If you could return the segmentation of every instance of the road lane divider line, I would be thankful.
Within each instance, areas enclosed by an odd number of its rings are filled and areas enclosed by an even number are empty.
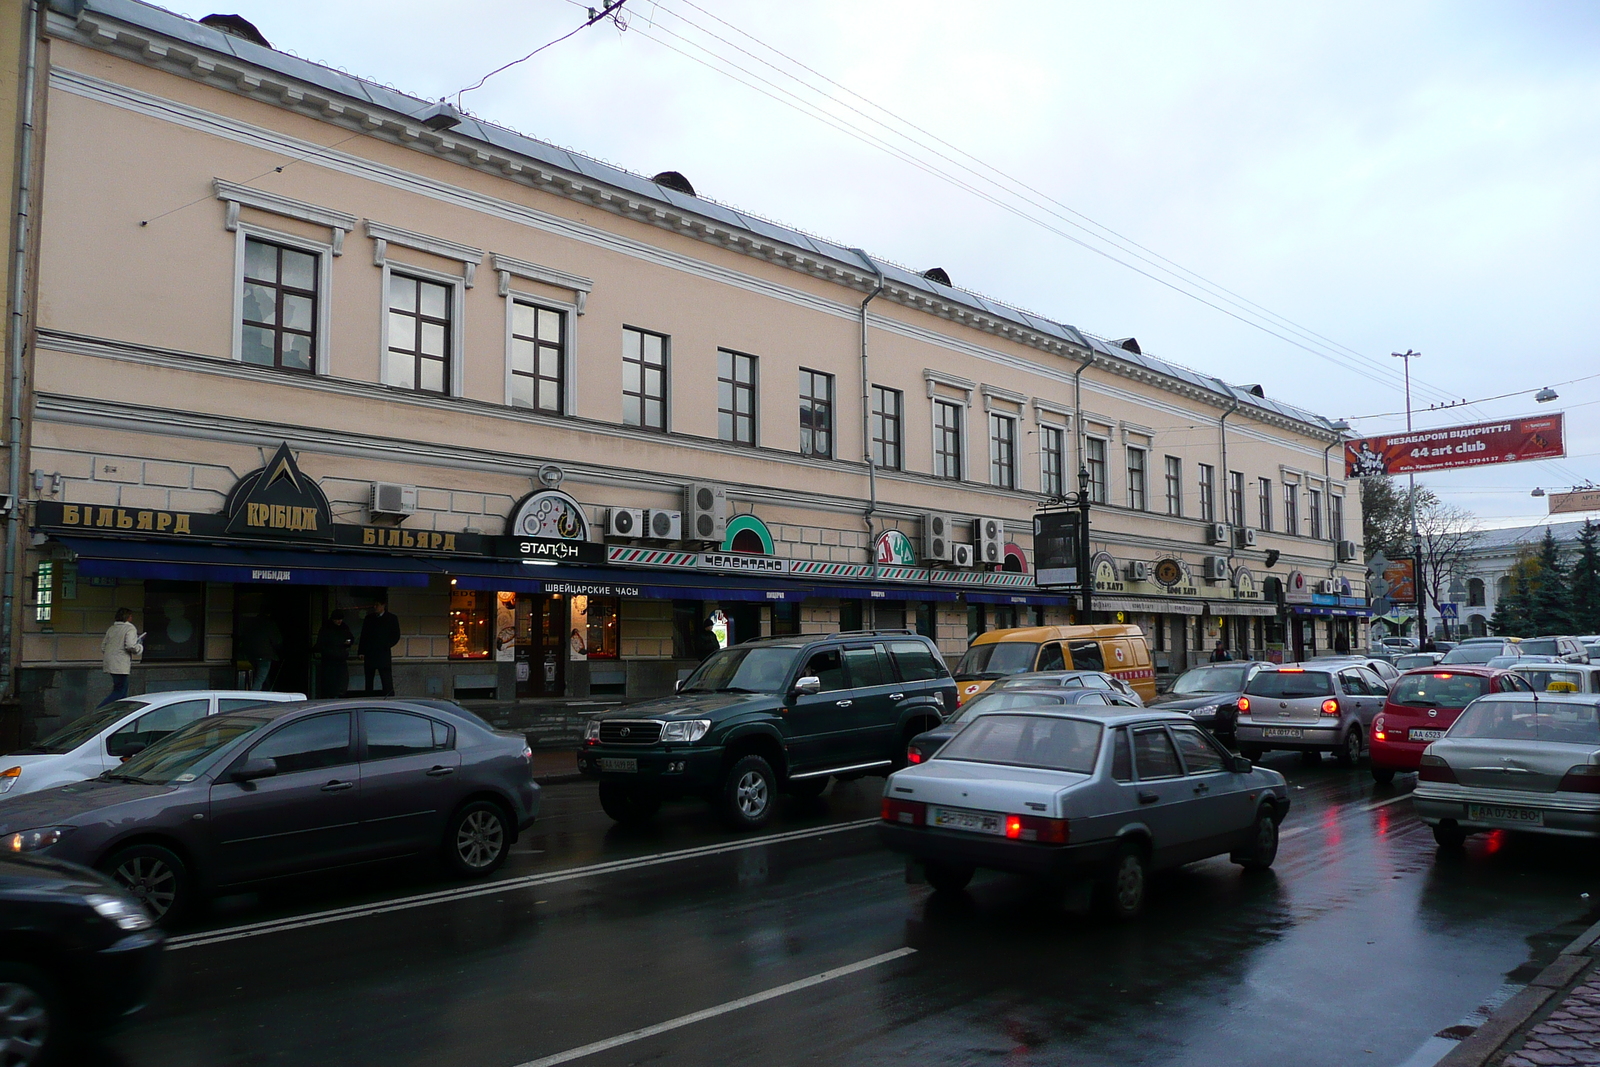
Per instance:
[[[1372,811],[1398,802],[1410,798],[1412,794],[1409,791],[1383,800],[1372,802],[1363,806],[1362,811]]]
[[[524,1063],[517,1067],[553,1067],[749,1007],[879,966],[915,954],[916,948],[904,947],[712,1007]]]
[[[1407,792],[1388,798],[1366,804],[1355,810],[1363,812],[1369,812],[1393,804],[1410,797],[1411,793]],[[1301,824],[1281,831],[1279,835],[1280,842],[1319,827],[1321,823],[1316,825]]]
[[[876,824],[881,820],[872,818],[833,825],[769,835],[728,843],[691,848],[488,882],[408,896],[369,905],[353,905],[324,911],[174,937],[165,942],[168,952],[329,924],[337,922],[608,874],[763,847],[767,845],[830,835]]]

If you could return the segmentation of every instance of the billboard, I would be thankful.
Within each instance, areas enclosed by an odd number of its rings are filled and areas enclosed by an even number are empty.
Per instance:
[[[1548,514],[1600,511],[1600,490],[1588,489],[1562,493],[1552,493],[1548,495]]]
[[[1350,440],[1345,443],[1345,477],[1380,476],[1564,457],[1563,414],[1416,431]]]
[[[1058,510],[1035,514],[1034,526],[1035,581],[1039,587],[1049,588],[1079,585],[1079,536],[1082,517],[1076,511]]]

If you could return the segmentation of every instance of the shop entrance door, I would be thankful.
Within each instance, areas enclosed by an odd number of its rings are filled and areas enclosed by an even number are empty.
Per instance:
[[[315,618],[319,616],[325,599],[324,590],[308,586],[286,586],[271,588],[249,585],[236,585],[234,600],[234,657],[241,670],[248,671],[250,654],[257,641],[276,639],[279,653],[263,688],[270,691],[313,694],[311,668]]]
[[[739,601],[726,604],[722,607],[730,622],[729,646],[745,642],[761,636],[761,602],[749,601]]]
[[[565,695],[565,666],[567,655],[567,602],[562,596],[518,595],[517,605],[515,658],[516,666],[516,691],[518,697],[557,697]]]
[[[1187,648],[1188,626],[1185,616],[1172,616],[1167,621],[1170,637],[1168,642],[1170,650],[1170,670],[1175,674],[1180,674],[1188,670],[1188,652]]]

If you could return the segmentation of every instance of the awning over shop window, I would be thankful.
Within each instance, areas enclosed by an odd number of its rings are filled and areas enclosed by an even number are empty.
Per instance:
[[[1072,606],[1076,604],[1076,598],[1028,592],[1002,593],[990,593],[966,592],[965,599],[970,603],[1011,604],[1033,606]],[[1099,602],[1095,601],[1094,608],[1099,609]]]
[[[1201,602],[1174,599],[1115,597],[1093,596],[1091,602],[1091,609],[1097,611],[1116,611],[1161,614],[1201,615],[1205,608]]]
[[[1293,614],[1302,615],[1364,618],[1372,615],[1372,609],[1361,607],[1335,607],[1297,604],[1290,606],[1290,610]]]
[[[82,576],[278,585],[389,586],[427,586],[438,565],[426,560],[348,553],[235,548],[208,544],[190,544],[110,539],[60,538],[78,557],[78,570]]]
[[[858,599],[878,601],[955,601],[960,595],[960,590],[940,589],[911,585],[903,586],[840,585],[836,586],[811,586],[806,591],[807,597],[828,597],[844,599]]]
[[[1225,601],[1207,601],[1208,612],[1215,616],[1241,616],[1272,617],[1278,614],[1276,605],[1272,603]]]

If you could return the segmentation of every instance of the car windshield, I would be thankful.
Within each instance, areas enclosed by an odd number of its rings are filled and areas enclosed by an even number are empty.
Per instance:
[[[63,754],[71,751],[130,713],[147,706],[150,701],[135,699],[126,699],[117,701],[78,719],[34,745],[17,751],[23,754]]]
[[[1532,740],[1600,746],[1600,711],[1594,703],[1562,700],[1518,701],[1484,699],[1472,704],[1448,731],[1448,737],[1497,740]]]
[[[1244,687],[1247,668],[1242,666],[1196,668],[1186,672],[1176,679],[1170,691],[1175,696],[1240,692]]]
[[[1396,684],[1389,697],[1391,703],[1404,706],[1455,709],[1463,708],[1488,691],[1488,678],[1478,675],[1443,672],[1404,675]]]
[[[1087,774],[1093,770],[1101,746],[1102,724],[1080,720],[1039,715],[1000,714],[983,716],[974,720],[941,749],[934,758],[1058,770]]]
[[[239,738],[259,730],[273,720],[251,716],[216,716],[193,722],[144,749],[114,770],[106,773],[108,777],[127,779],[150,784],[167,784],[191,781],[205,770],[213,756]]]
[[[1585,690],[1583,672],[1574,670],[1565,670],[1553,668],[1537,668],[1519,667],[1516,672],[1528,680],[1536,691],[1551,692],[1581,692]]]
[[[1393,664],[1395,668],[1402,671],[1433,666],[1437,661],[1438,657],[1430,654],[1412,654],[1398,657]]]
[[[1503,646],[1497,643],[1460,645],[1446,654],[1441,661],[1441,665],[1458,664],[1486,664],[1492,659],[1502,656]]]
[[[998,641],[971,646],[956,668],[955,676],[960,679],[998,678],[1013,674],[1031,670],[1039,647],[1038,643],[1014,641]]]
[[[726,692],[778,693],[783,691],[801,649],[793,646],[738,646],[713,653],[685,682],[681,692]]]
[[[977,714],[1041,706],[1057,706],[1072,702],[1076,694],[1064,694],[990,690],[963,705],[945,721],[951,723],[965,721]]]
[[[1296,698],[1332,696],[1333,692],[1332,675],[1326,672],[1285,669],[1273,671],[1263,671],[1250,680],[1244,692],[1251,695],[1289,699]]]

